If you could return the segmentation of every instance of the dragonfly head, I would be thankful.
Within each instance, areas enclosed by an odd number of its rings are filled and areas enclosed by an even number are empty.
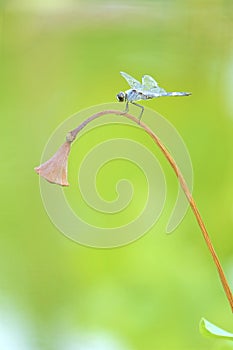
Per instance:
[[[116,97],[118,98],[116,99],[120,102],[124,102],[126,99],[126,94],[123,92],[119,92]]]

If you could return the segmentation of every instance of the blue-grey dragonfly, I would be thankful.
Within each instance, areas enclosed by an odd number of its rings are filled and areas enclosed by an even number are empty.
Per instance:
[[[135,79],[131,76],[124,72],[119,72],[125,79],[129,83],[130,89],[124,92],[120,92],[116,95],[119,102],[126,102],[126,107],[123,113],[127,113],[129,109],[129,102],[141,108],[141,112],[139,118],[139,123],[141,119],[144,111],[144,106],[135,103],[135,101],[146,100],[163,96],[187,96],[191,94],[187,92],[166,92],[163,88],[159,87],[157,82],[149,75],[144,75],[142,78],[142,83]]]

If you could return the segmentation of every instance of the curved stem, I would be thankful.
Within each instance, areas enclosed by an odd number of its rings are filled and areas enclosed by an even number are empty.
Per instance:
[[[131,120],[136,123],[145,130],[158,146],[163,153],[173,169],[184,192],[188,200],[194,214],[198,223],[205,241],[214,261],[216,267],[223,287],[227,298],[230,304],[233,313],[233,297],[228,283],[218,257],[216,253],[206,228],[199,212],[196,204],[189,189],[183,176],[175,161],[164,145],[154,132],[144,123],[141,120],[140,125],[138,119],[130,114],[126,113],[122,114],[122,112],[118,110],[106,110],[97,113],[88,118],[81,124],[75,129],[68,133],[67,137],[67,141],[73,142],[80,131],[88,124],[95,119],[104,115],[108,114],[121,115]]]
[[[231,307],[233,313],[233,296],[230,288],[221,265],[220,261],[216,253],[202,218],[192,195],[182,174],[175,161],[171,155],[161,141],[145,124],[141,123],[146,132],[150,135],[159,147],[169,162],[176,174],[182,188],[188,200],[194,214],[198,223],[205,241],[214,261],[226,295]]]

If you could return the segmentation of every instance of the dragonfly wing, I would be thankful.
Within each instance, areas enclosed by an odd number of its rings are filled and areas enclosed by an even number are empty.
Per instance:
[[[144,75],[142,78],[143,91],[144,93],[148,92],[158,94],[163,94],[167,92],[162,88],[159,87],[157,82],[150,76],[148,75]]]
[[[148,75],[144,75],[142,78],[142,82],[143,88],[144,86],[146,90],[149,90],[153,88],[157,88],[158,86],[158,84],[152,77]]]
[[[142,88],[141,83],[128,74],[124,72],[120,72],[120,73],[128,83],[131,88],[134,89],[139,89],[139,88],[141,89]]]
[[[161,89],[158,85],[158,87],[150,89],[151,90],[145,90],[145,88],[143,92],[146,96],[146,94],[154,94],[164,96],[165,93],[166,95],[167,91],[162,88]]]

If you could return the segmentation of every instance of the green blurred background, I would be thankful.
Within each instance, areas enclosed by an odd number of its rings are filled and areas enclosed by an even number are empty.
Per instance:
[[[214,349],[223,347],[212,340],[202,338],[197,328],[201,316],[229,330],[233,330],[232,315],[214,266],[193,215],[190,209],[181,224],[172,235],[165,235],[165,228],[177,187],[176,179],[167,165],[165,169],[170,185],[174,190],[166,205],[167,210],[155,227],[141,239],[123,248],[101,250],[84,247],[66,238],[51,224],[41,201],[38,178],[32,169],[39,164],[43,148],[54,129],[66,118],[82,109],[96,104],[115,101],[115,94],[127,86],[118,73],[122,70],[138,78],[145,74],[155,76],[164,88],[192,91],[192,98],[159,99],[147,104],[170,120],[182,136],[190,153],[194,170],[194,195],[230,282],[233,288],[233,240],[232,236],[233,216],[233,39],[233,1],[118,1],[32,0],[2,1],[0,2],[1,58],[1,166],[0,323],[0,349],[26,349],[107,350],[156,349]]]

